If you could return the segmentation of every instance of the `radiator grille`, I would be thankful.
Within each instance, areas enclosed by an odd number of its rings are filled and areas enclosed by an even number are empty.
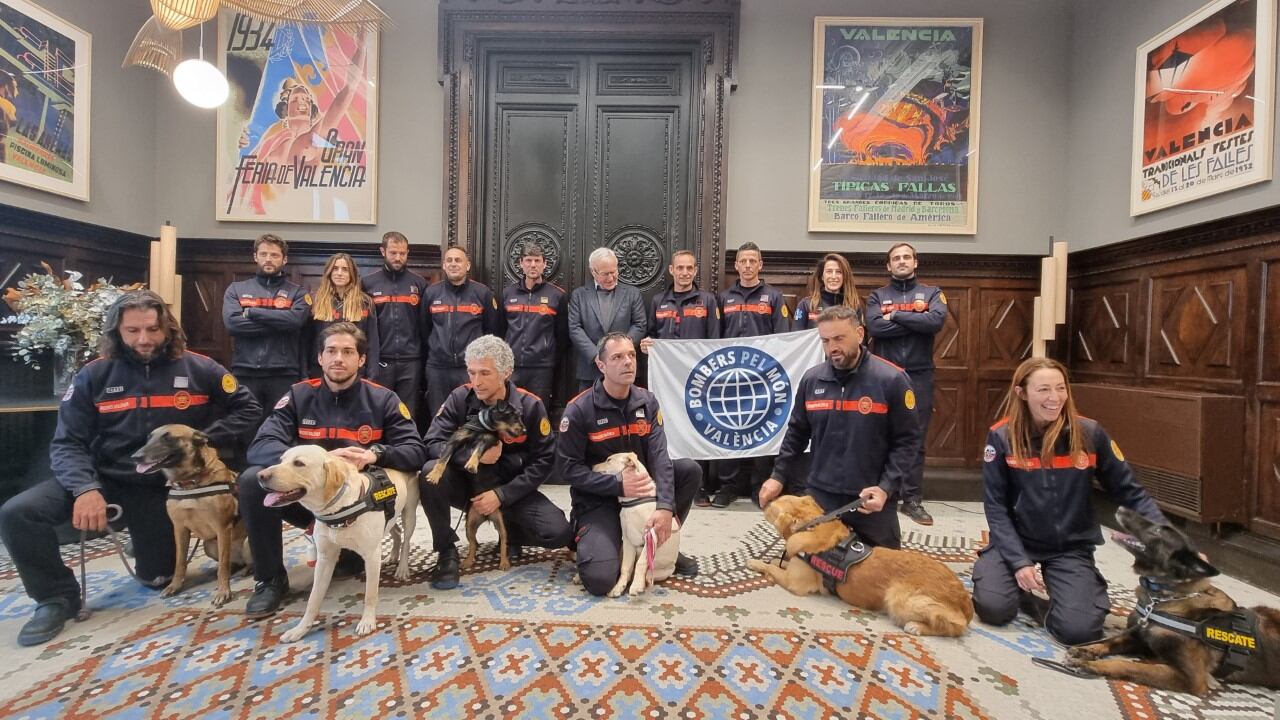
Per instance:
[[[1201,480],[1197,478],[1131,463],[1132,468],[1139,481],[1158,502],[1179,514],[1198,519],[1202,511]]]

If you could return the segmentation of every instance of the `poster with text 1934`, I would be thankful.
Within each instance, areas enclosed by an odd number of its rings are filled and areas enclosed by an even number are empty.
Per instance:
[[[216,219],[238,221],[372,224],[376,222],[377,183],[378,33],[329,26],[266,20],[226,11],[219,17],[219,61],[231,87],[230,99],[218,110]]]
[[[971,234],[976,233],[982,19],[968,19],[819,17],[815,19],[809,218],[810,231]]]
[[[1275,0],[1215,0],[1138,48],[1136,64],[1134,122],[1130,212],[1134,216],[1270,179],[1272,174]]]

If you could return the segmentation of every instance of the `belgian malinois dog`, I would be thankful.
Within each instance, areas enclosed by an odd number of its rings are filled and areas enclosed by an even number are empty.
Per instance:
[[[1221,682],[1251,684],[1280,689],[1280,610],[1258,606],[1245,611],[1208,579],[1220,572],[1203,559],[1183,532],[1171,526],[1157,524],[1122,506],[1115,516],[1123,531],[1112,538],[1134,556],[1133,570],[1141,576],[1137,593],[1138,609],[1129,616],[1127,628],[1114,636],[1068,649],[1068,664],[1103,676],[1172,691],[1204,696]],[[1139,656],[1142,661],[1107,657],[1118,654]]]
[[[202,540],[206,554],[218,563],[217,588],[212,599],[214,606],[221,606],[231,598],[230,577],[234,565],[248,567],[251,563],[245,527],[239,516],[236,491],[237,475],[220,460],[207,435],[186,425],[168,424],[151,431],[146,444],[131,456],[140,475],[161,470],[171,491],[165,507],[175,530],[176,558],[173,579],[161,594],[165,596],[174,595],[182,589],[185,580],[190,543],[193,534]]]

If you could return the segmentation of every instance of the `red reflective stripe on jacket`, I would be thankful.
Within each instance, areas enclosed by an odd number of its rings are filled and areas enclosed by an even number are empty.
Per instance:
[[[928,310],[928,302],[921,300],[924,305],[924,309],[918,309],[915,303],[883,304],[881,306],[882,313],[889,310],[895,311],[916,312],[916,311],[923,312]]]
[[[309,440],[340,439],[353,441],[362,444],[367,444],[383,438],[383,430],[379,428],[372,428],[366,425],[356,429],[329,427],[300,427],[296,430],[299,438]]]
[[[706,307],[702,306],[696,306],[683,308],[683,317],[695,317],[704,318],[708,316],[708,311]]]
[[[806,411],[828,411],[857,412],[863,414],[886,414],[890,411],[887,404],[875,402],[866,397],[854,400],[814,400],[806,401],[805,405]]]
[[[373,297],[373,302],[379,305],[389,303],[404,303],[412,305],[419,305],[419,295],[413,294],[409,295],[403,295],[377,296]]]
[[[1096,453],[1087,455],[1087,464],[1080,467],[1070,455],[1061,455],[1053,457],[1049,464],[1050,469],[1084,469],[1088,467],[1096,467]],[[1017,469],[1034,470],[1041,469],[1043,465],[1039,457],[1022,460],[1012,456],[1006,456],[1006,465]]]
[[[520,312],[544,315],[557,315],[557,310],[549,305],[507,305],[507,312]]]
[[[760,314],[772,314],[773,310],[772,306],[766,303],[761,303],[757,304],[740,304],[726,305],[723,310],[725,314],[729,314],[741,311],[745,311],[754,312]]]
[[[142,408],[174,408],[182,410],[192,406],[206,405],[209,401],[209,395],[191,395],[184,392],[180,392],[173,395],[163,395],[122,398],[117,400],[101,401],[95,404],[100,414],[119,412]]]
[[[620,427],[610,428],[592,433],[588,433],[588,439],[592,442],[601,442],[620,437],[624,435],[635,435],[644,436],[648,435],[651,429],[650,423],[642,420]]]

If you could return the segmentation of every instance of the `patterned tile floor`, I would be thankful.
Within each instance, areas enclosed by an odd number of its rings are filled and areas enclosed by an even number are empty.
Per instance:
[[[564,553],[531,550],[506,573],[485,553],[456,591],[434,592],[424,582],[433,554],[415,551],[409,583],[384,579],[378,632],[361,639],[353,631],[362,600],[362,582],[346,581],[332,585],[320,625],[295,645],[280,644],[279,635],[298,620],[310,581],[304,538],[291,532],[286,547],[294,592],[280,616],[251,624],[240,615],[253,582],[235,578],[236,598],[221,611],[209,606],[213,563],[199,559],[187,592],[167,600],[134,584],[103,542],[94,546],[89,571],[91,617],[42,648],[18,648],[12,639],[33,608],[10,569],[0,562],[0,642],[10,660],[0,665],[0,718],[255,718],[303,717],[560,718],[959,718],[1133,718],[1276,718],[1276,693],[1255,688],[1232,688],[1202,699],[1100,680],[1079,680],[1033,666],[1030,657],[1061,657],[1061,651],[1043,631],[1020,620],[1002,629],[975,623],[963,639],[913,638],[880,617],[853,609],[830,597],[796,598],[745,570],[746,558],[767,556],[776,536],[751,505],[741,501],[727,510],[697,509],[684,533],[685,549],[700,559],[704,574],[694,580],[673,580],[642,599],[593,599],[573,582],[573,567]],[[930,503],[937,522],[931,529],[904,524],[906,547],[947,562],[967,583],[973,550],[984,543],[984,522],[976,503]],[[1125,552],[1104,546],[1098,556],[1119,613],[1133,604]],[[1280,599],[1229,577],[1219,585],[1242,603],[1280,605]],[[569,499],[563,486],[548,491],[564,507]],[[420,521],[417,540],[426,545],[426,525]]]

